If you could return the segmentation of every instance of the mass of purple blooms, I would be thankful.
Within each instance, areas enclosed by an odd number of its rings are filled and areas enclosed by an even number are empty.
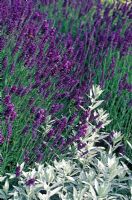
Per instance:
[[[127,101],[128,106],[131,107],[131,100],[132,85],[129,81],[128,73],[130,70],[129,62],[126,71],[122,76],[122,69],[116,70],[117,61],[131,54],[131,44],[132,34],[130,20],[132,16],[131,8],[131,4],[117,4],[115,9],[115,4],[105,5],[105,10],[100,1],[88,0],[61,0],[62,5],[61,10],[63,18],[57,18],[59,11],[57,7],[60,1],[58,0],[4,0],[0,2],[0,88],[1,86],[0,101],[1,105],[0,110],[1,123],[0,134],[0,149],[3,159],[1,165],[3,170],[12,170],[18,161],[25,162],[30,165],[34,162],[38,162],[45,161],[56,158],[56,155],[61,155],[66,152],[69,146],[76,142],[79,150],[87,144],[81,142],[80,139],[85,136],[88,128],[86,122],[87,116],[92,123],[96,117],[88,108],[89,100],[86,94],[88,94],[90,89],[95,82],[105,89],[105,87],[109,88],[108,83],[113,81],[117,73],[119,78],[118,79],[115,86],[115,92],[119,96],[124,92],[129,92],[129,98]],[[67,7],[69,7],[78,13],[78,25],[74,17],[69,19],[70,12]],[[51,116],[52,125],[46,133],[47,118]],[[64,31],[63,24],[68,21],[69,22],[68,31]],[[47,11],[52,4],[53,6],[52,18]],[[105,97],[106,102],[111,99],[111,90]],[[27,180],[27,185],[33,184],[35,179]],[[101,121],[97,124],[97,128],[101,129],[102,123]],[[79,106],[84,106],[88,109],[84,112]],[[17,168],[16,173],[18,177],[21,169]],[[85,19],[85,16],[91,12],[91,17]],[[107,67],[105,65],[106,60],[109,60]],[[73,34],[74,24],[77,24]],[[111,53],[115,50],[115,55]],[[75,130],[76,134],[72,131]]]

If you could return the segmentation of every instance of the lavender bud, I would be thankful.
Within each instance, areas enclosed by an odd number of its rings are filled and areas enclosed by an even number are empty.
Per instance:
[[[17,166],[16,169],[16,174],[15,172],[17,178],[18,177],[19,177],[21,173],[20,168],[20,166]]]
[[[4,99],[4,100],[5,105],[9,105],[7,104],[11,103],[11,96],[10,95],[6,95]]]
[[[5,139],[3,135],[1,129],[0,131],[0,145],[3,144]]]
[[[7,137],[7,142],[10,142],[10,139],[12,135],[12,124],[8,124],[7,134],[8,132]]]

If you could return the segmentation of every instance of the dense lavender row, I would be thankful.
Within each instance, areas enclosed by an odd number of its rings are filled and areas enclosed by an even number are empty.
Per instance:
[[[85,136],[87,128],[86,122],[87,116],[92,123],[98,117],[88,110],[84,111],[79,107],[85,105],[88,109],[89,99],[86,94],[88,94],[90,89],[94,82],[100,84],[102,88],[106,88],[109,98],[118,99],[117,92],[121,95],[124,90],[132,91],[131,85],[128,81],[128,75],[127,73],[130,69],[126,62],[121,72],[116,70],[120,70],[116,66],[118,60],[122,60],[130,54],[131,36],[129,21],[131,17],[130,9],[129,5],[117,5],[116,10],[113,6],[106,6],[105,12],[100,2],[89,1],[89,3],[83,1],[79,4],[80,1],[64,1],[61,8],[64,19],[64,23],[69,20],[68,8],[72,8],[73,17],[66,32],[62,26],[63,22],[59,20],[57,7],[59,6],[60,1],[14,1],[3,1],[0,5],[0,26],[1,30],[0,41],[1,86],[2,90],[1,95],[2,100],[1,107],[1,124],[0,137],[1,159],[1,171],[10,171],[15,167],[17,162],[22,162],[24,161],[30,165],[37,161],[49,161],[57,156],[62,156],[62,153],[67,151],[67,147],[76,141],[80,150],[86,145],[79,140]],[[72,30],[72,24],[74,24],[74,13],[78,10],[78,19],[79,23]],[[131,104],[130,94],[127,93],[127,98],[124,110],[128,109],[127,104]],[[128,112],[128,122],[124,128],[130,130],[130,115]],[[96,124],[97,128],[101,128],[102,122],[100,121]],[[51,7],[55,8],[52,15],[49,14]],[[86,15],[93,9],[92,15]],[[111,86],[112,81],[115,80],[115,85]],[[83,5],[79,10],[78,5]],[[126,73],[122,75],[122,71]],[[77,134],[73,133],[77,130]],[[115,88],[115,91],[110,89]]]
[[[124,132],[127,139],[131,137],[129,133],[132,128],[131,123],[132,87],[131,56],[131,42],[132,38],[131,27],[131,3],[120,4],[119,0],[117,4],[108,4],[104,5],[99,1],[64,1],[62,5],[60,1],[51,2],[50,1],[48,5],[52,11],[50,11],[44,7],[40,10],[48,12],[48,16],[50,19],[54,18],[54,23],[58,29],[60,29],[62,33],[72,34],[72,42],[75,48],[77,54],[77,58],[82,66],[83,79],[89,82],[89,75],[93,80],[95,84],[100,84],[102,88],[105,88],[105,92],[104,96],[105,100],[104,107],[108,110],[113,121],[109,128],[109,130],[113,127]],[[119,105],[122,104],[122,107]]]
[[[50,159],[50,150],[52,156],[55,148],[60,151],[66,150],[67,145],[78,139],[86,132],[85,124],[80,126],[78,136],[70,135],[71,129],[79,123],[79,118],[75,124],[73,123],[77,116],[76,112],[79,108],[80,102],[82,102],[82,97],[77,95],[81,92],[82,96],[86,89],[86,85],[79,89],[79,78],[81,69],[77,70],[79,67],[79,61],[77,64],[73,51],[72,46],[69,46],[69,37],[64,41],[60,34],[57,33],[50,22],[46,20],[45,16],[36,10],[33,13],[33,4],[22,5],[23,7],[17,5],[11,6],[6,3],[8,14],[7,18],[2,14],[5,18],[0,21],[4,24],[3,35],[3,39],[7,40],[4,49],[1,48],[2,80],[2,120],[1,141],[2,157],[4,157],[2,168],[8,170],[7,166],[16,165],[17,159],[19,159],[31,164],[34,159],[38,161]],[[51,115],[54,121],[53,128],[48,131],[47,136],[42,136],[42,134],[38,134],[38,130],[40,127],[46,120],[49,115]],[[11,9],[16,9],[16,16],[12,16],[15,12]],[[47,159],[46,151],[48,150],[49,154]],[[11,19],[14,24],[10,23]],[[76,90],[77,84],[78,86],[78,90]],[[51,148],[50,145],[50,139],[51,141]]]
[[[93,70],[96,74],[96,78],[98,74],[103,76],[97,78],[99,82],[103,88],[107,82],[116,76],[118,76],[116,72],[120,73],[119,79],[118,90],[119,94],[123,90],[130,92],[132,91],[131,85],[128,81],[128,73],[131,68],[130,64],[125,57],[131,55],[131,26],[130,22],[131,18],[131,4],[120,4],[114,5],[114,4],[106,6],[105,11],[99,0],[97,6],[93,1],[85,2],[81,2],[83,6],[81,8],[78,6],[80,1],[75,3],[75,5],[70,2],[69,4],[67,0],[65,6],[72,5],[76,11],[78,7],[80,8],[78,14],[77,20],[81,19],[80,22],[79,27],[76,28],[77,32],[76,35],[78,36],[72,38],[71,42],[78,47],[74,46],[77,51],[77,57],[80,62],[86,70]],[[74,12],[72,18],[69,16],[68,9],[64,8],[66,9],[67,13],[63,13],[63,20],[71,20],[71,24],[76,22],[74,18]],[[124,60],[128,62],[123,64],[126,66],[118,66],[118,60]],[[93,6],[93,12],[88,17],[87,15]],[[71,25],[69,30],[72,33],[74,27]],[[53,13],[53,15],[58,14],[56,10]],[[126,74],[122,75],[121,71],[126,72]],[[91,23],[90,17],[93,19]],[[58,20],[60,24],[64,25]],[[88,74],[86,71],[86,75]],[[84,9],[84,11],[81,10]]]

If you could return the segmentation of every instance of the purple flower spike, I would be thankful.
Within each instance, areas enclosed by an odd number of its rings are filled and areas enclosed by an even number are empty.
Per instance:
[[[0,37],[0,52],[1,52],[5,45],[5,41],[4,37]]]
[[[3,144],[5,139],[3,135],[1,129],[0,131],[0,144]]]
[[[29,163],[30,159],[29,155],[29,151],[27,150],[25,150],[24,157],[24,161],[25,163]]]
[[[36,128],[40,126],[45,120],[46,116],[46,111],[43,109],[39,109],[35,116],[34,125]]]
[[[68,118],[64,117],[59,121],[58,127],[62,132],[66,127],[67,123],[67,119]]]
[[[8,129],[7,133],[8,131],[7,138],[7,142],[10,142],[10,139],[12,135],[12,124],[8,124]]]
[[[74,141],[74,137],[70,137],[72,138],[68,138],[65,143],[66,146],[71,145]]]
[[[28,103],[30,107],[34,102],[35,100],[33,97],[31,98],[30,98]]]
[[[11,113],[10,120],[13,121],[16,119],[17,115],[17,113],[15,111]]]
[[[64,105],[62,104],[55,103],[57,104],[53,104],[51,108],[51,113],[54,114],[60,111],[60,109],[62,109]]]
[[[11,66],[10,71],[11,74],[14,74],[15,68],[14,62]]]
[[[47,134],[47,136],[49,139],[55,134],[54,129],[51,129]]]
[[[87,124],[82,124],[84,125],[80,125],[82,126],[80,127],[78,132],[76,136],[75,137],[76,140],[80,139],[80,138],[85,136],[87,132],[88,126]]]
[[[36,156],[36,161],[38,162],[42,161],[43,157],[43,153],[42,153],[39,151]]]
[[[4,59],[3,57],[2,64],[2,68],[5,69],[6,69],[8,64],[8,60],[6,56]]]
[[[75,113],[69,118],[68,123],[70,125],[72,125],[77,116],[77,113]]]
[[[10,93],[15,93],[17,90],[17,86],[13,85],[10,90]]]
[[[23,128],[22,133],[22,134],[26,135],[27,134],[29,130],[29,126],[27,125]]]
[[[11,103],[11,96],[10,95],[6,95],[4,99],[4,100],[5,105],[9,105],[7,104]]]
[[[32,20],[36,20],[38,23],[42,18],[42,14],[39,12],[35,12],[32,18],[34,19]]]
[[[32,131],[32,137],[34,141],[37,137],[37,129],[35,127]],[[36,126],[37,128],[37,125]]]
[[[19,177],[21,173],[21,171],[19,170],[21,170],[19,165],[18,167],[17,165],[16,170],[16,177]]]

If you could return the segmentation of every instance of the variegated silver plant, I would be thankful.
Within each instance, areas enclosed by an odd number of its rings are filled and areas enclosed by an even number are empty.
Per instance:
[[[102,109],[96,108],[103,102],[98,100],[98,98],[103,91],[97,86],[93,86],[90,92],[89,96],[91,100],[92,105],[89,107],[91,110],[95,110],[95,116],[98,112],[97,124],[100,120],[104,122],[101,130],[96,128],[93,124],[89,123],[89,121],[87,118],[88,127],[88,131],[86,136],[81,140],[87,144],[82,150],[78,150],[75,143],[76,153],[75,157],[70,157],[65,160],[64,159],[59,161],[55,160],[52,165],[47,164],[35,164],[35,168],[31,169],[27,171],[24,170],[24,162],[20,166],[20,176],[18,177],[14,174],[8,174],[0,177],[0,184],[2,187],[0,190],[0,199],[7,200],[7,199],[14,200],[82,200],[127,200],[131,199],[132,191],[132,178],[130,170],[124,162],[122,157],[116,155],[115,151],[121,144],[122,135],[121,132],[113,132],[113,142],[111,146],[105,139],[108,133],[101,131],[105,126],[111,122],[108,119],[108,114]],[[104,140],[107,144],[107,148],[95,145],[101,140]],[[128,141],[128,143],[131,148],[131,143],[130,145]],[[87,150],[87,154],[83,154],[86,152]],[[127,159],[126,155],[124,158]]]

